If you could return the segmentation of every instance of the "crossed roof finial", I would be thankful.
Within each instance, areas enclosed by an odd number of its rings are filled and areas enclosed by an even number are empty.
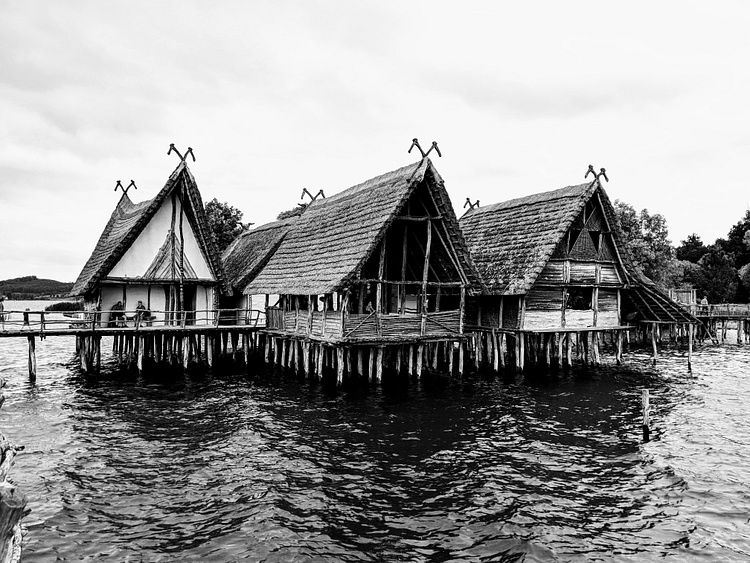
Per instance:
[[[432,141],[432,146],[425,152],[420,146],[417,138],[413,138],[412,144],[407,153],[411,153],[412,149],[416,146],[419,150],[423,158],[427,157],[434,148],[440,158],[442,155],[436,141]]]
[[[467,197],[465,203],[463,207],[466,208],[467,206],[472,210],[479,207],[480,205],[480,200],[477,199],[476,202],[472,203],[470,199],[470,198]]]
[[[305,188],[304,187],[300,199],[303,199],[306,193],[310,198],[311,199],[310,203],[311,203],[317,199],[317,198],[323,196],[321,197],[325,199],[325,195],[323,190],[321,188],[318,192],[314,197],[311,192]]]
[[[115,191],[119,188],[122,190],[123,194],[127,194],[128,190],[132,187],[137,190],[137,187],[132,179],[130,183],[127,187],[123,187],[123,186],[120,180],[117,181],[114,190]]]
[[[607,177],[605,168],[600,168],[600,172],[596,173],[593,165],[589,165],[588,169],[584,178],[586,179],[590,174],[594,176],[594,181],[598,181],[601,176],[608,182],[608,177]]]
[[[172,142],[169,149],[168,154],[169,156],[173,151],[178,155],[181,160],[181,162],[185,162],[188,156],[191,156],[194,162],[196,161],[192,148],[188,147],[187,151],[185,152],[184,156],[176,149],[174,144]]]

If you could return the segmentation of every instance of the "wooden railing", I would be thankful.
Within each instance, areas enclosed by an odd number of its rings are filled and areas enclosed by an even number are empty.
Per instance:
[[[691,314],[697,317],[710,317],[733,318],[745,318],[750,319],[750,304],[735,304],[727,303],[725,304],[710,304],[706,305],[696,304],[689,306]]]
[[[113,310],[107,311],[87,310],[58,312],[54,311],[8,310],[0,312],[0,331],[8,332],[30,330],[44,332],[72,329],[125,328],[205,326],[232,325],[260,327],[265,326],[265,312],[258,310],[236,309],[223,309],[200,309],[183,311],[175,310]]]
[[[388,314],[379,314],[373,313],[365,314],[345,313],[342,323],[341,311],[311,311],[305,310],[285,311],[276,307],[269,307],[266,312],[268,328],[285,332],[324,337],[345,338],[368,338],[408,336],[427,336],[435,334],[446,335],[461,334],[459,310],[424,313]]]

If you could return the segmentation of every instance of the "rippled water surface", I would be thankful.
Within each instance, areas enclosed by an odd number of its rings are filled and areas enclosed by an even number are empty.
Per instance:
[[[736,346],[700,348],[689,376],[682,351],[666,352],[658,368],[650,368],[646,355],[626,354],[627,366],[527,378],[471,374],[461,379],[439,376],[338,389],[256,367],[214,373],[141,379],[106,366],[99,378],[85,378],[73,361],[74,339],[58,336],[37,344],[39,372],[36,386],[28,384],[25,340],[0,338],[0,375],[8,380],[5,405],[0,411],[0,429],[15,442],[26,444],[11,474],[29,499],[23,561],[36,561],[411,561],[745,561],[750,559],[750,422],[748,411],[750,350]],[[643,386],[651,389],[653,441],[641,443],[640,397]]]

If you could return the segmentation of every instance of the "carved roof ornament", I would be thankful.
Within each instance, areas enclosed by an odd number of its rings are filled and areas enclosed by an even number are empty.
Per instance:
[[[411,147],[408,151],[410,154],[415,145],[420,152],[423,158],[425,158],[429,155],[432,150],[435,150],[439,157],[443,157],[436,141],[432,141],[432,146],[425,152],[420,146],[417,138],[413,138]]]
[[[600,177],[603,177],[607,182],[609,181],[606,172],[605,168],[600,168],[600,172],[596,173],[593,165],[589,165],[588,169],[584,178],[586,179],[590,174],[594,176],[594,181],[599,181]]]

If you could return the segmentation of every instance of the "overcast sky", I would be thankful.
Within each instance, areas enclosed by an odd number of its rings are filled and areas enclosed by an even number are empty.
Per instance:
[[[665,215],[674,244],[695,231],[708,243],[726,235],[750,205],[747,177],[750,151],[750,4],[739,2],[397,2],[379,1],[167,2],[0,1],[0,280],[29,274],[73,282],[91,252],[120,195],[112,190],[117,180],[135,180],[134,202],[154,197],[179,160],[166,154],[170,143],[193,148],[198,162],[189,162],[205,202],[215,197],[243,210],[245,221],[261,224],[297,204],[303,187],[330,194],[416,160],[407,151],[414,136],[426,147],[436,139],[444,157],[433,159],[459,212],[467,197],[486,204],[582,182],[588,165],[607,168],[609,197]]]

